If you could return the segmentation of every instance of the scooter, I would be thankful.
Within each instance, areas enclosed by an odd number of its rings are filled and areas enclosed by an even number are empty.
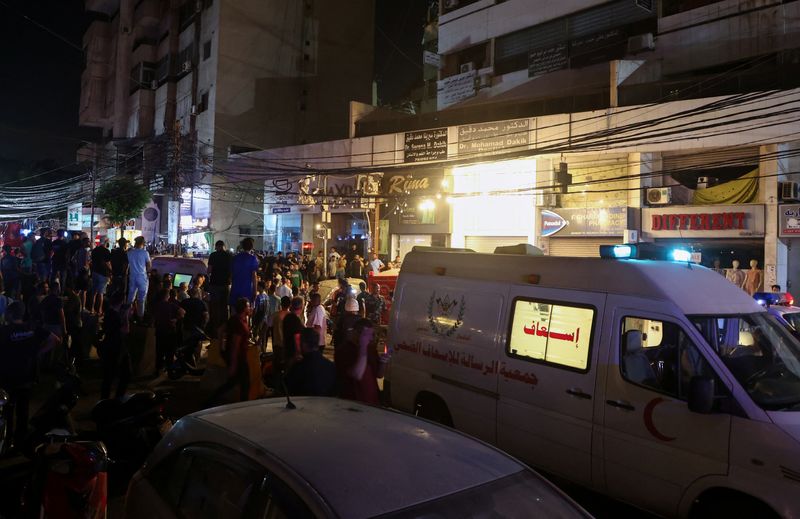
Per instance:
[[[202,376],[205,370],[197,366],[197,354],[200,349],[201,342],[209,339],[206,333],[200,328],[195,326],[185,334],[181,344],[175,352],[175,360],[167,369],[168,377],[172,380],[176,380],[187,374],[194,376]]]
[[[46,437],[50,431],[57,430],[65,431],[70,435],[76,435],[75,427],[70,413],[77,403],[80,395],[81,381],[75,370],[74,362],[56,368],[56,389],[33,415],[29,420],[29,433],[21,450],[28,458],[33,458],[37,447],[46,442]],[[18,424],[19,427],[25,424]]]
[[[32,478],[22,492],[21,505],[22,518],[74,518],[105,519],[107,509],[107,480],[108,458],[106,449],[102,442],[78,441],[66,431],[53,431],[46,436],[45,442],[35,449],[35,466]]]

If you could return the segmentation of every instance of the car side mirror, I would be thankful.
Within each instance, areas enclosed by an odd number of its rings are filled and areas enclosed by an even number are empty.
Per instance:
[[[690,381],[688,400],[688,406],[690,411],[703,414],[711,414],[714,404],[715,384],[712,378],[693,376]]]

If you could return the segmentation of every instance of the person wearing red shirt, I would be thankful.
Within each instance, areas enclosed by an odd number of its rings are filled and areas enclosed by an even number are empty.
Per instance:
[[[248,322],[252,311],[249,300],[243,297],[237,300],[235,306],[236,314],[230,317],[226,325],[225,350],[224,356],[228,366],[228,378],[226,382],[217,388],[207,400],[205,407],[210,407],[230,390],[238,385],[240,389],[240,401],[248,400],[250,387],[249,370],[247,360],[247,350],[251,336]]]
[[[335,349],[334,358],[340,390],[340,397],[347,399],[355,400],[374,405],[380,405],[377,379],[383,376],[390,356],[384,353],[379,356],[376,350],[374,342],[374,329],[373,324],[370,320],[362,318],[356,324],[341,347]]]

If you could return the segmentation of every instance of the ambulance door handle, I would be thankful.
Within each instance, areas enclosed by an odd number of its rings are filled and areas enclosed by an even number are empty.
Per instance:
[[[571,388],[566,390],[566,393],[572,396],[574,396],[581,399],[592,399],[591,395],[588,394],[582,391],[582,389],[578,388]]]
[[[606,403],[611,406],[616,407],[628,411],[634,411],[635,407],[628,402],[623,400],[607,400]]]

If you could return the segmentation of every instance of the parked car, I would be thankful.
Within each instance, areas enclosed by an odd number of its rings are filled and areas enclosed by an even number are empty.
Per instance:
[[[417,417],[349,401],[324,398],[297,398],[292,409],[281,399],[260,400],[209,409],[184,417],[174,426],[130,484],[126,501],[126,518],[212,517],[313,518],[422,517],[451,518],[480,517],[589,517],[586,512],[555,487],[525,465],[483,442]]]
[[[768,313],[778,318],[778,320],[788,325],[796,335],[800,334],[800,307],[794,306],[794,298],[789,292],[756,292],[753,296],[756,301],[767,309]]]

